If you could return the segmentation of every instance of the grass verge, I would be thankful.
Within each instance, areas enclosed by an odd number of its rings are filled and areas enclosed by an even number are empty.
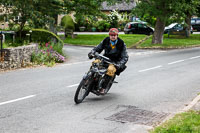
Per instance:
[[[182,36],[174,35],[170,35],[169,39],[167,35],[164,35],[163,44],[151,44],[152,39],[152,35],[148,40],[145,41],[136,48],[182,48],[196,46],[200,46],[200,34],[193,34],[188,38]]]
[[[200,111],[188,111],[190,112],[186,112],[179,114],[175,115],[175,117],[164,123],[160,126],[155,128],[151,133],[200,133]]]
[[[108,35],[78,35],[76,38],[72,39],[71,37],[67,37],[64,41],[64,43],[66,43],[76,45],[80,45],[95,46],[99,44],[105,37],[108,37]],[[122,34],[124,35],[119,35],[119,39],[120,38],[124,41],[128,48],[135,44],[139,41],[145,38],[147,36],[145,35],[141,35],[125,34],[126,35]]]

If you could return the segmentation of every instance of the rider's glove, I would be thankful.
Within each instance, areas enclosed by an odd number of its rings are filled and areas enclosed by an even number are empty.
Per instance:
[[[92,50],[92,51],[88,53],[89,60],[90,59],[92,59],[94,57],[95,51]]]

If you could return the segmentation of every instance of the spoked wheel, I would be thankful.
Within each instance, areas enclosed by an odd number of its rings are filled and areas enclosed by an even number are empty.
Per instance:
[[[91,76],[87,77],[86,79],[82,79],[82,80],[79,85],[76,91],[74,98],[75,103],[78,104],[82,102],[88,94],[89,94],[92,81]]]

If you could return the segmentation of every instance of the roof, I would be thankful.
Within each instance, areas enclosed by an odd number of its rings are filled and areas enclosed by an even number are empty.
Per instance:
[[[129,11],[133,9],[136,5],[137,4],[133,1],[128,3],[124,2],[120,3],[116,3],[115,5],[110,5],[112,6],[107,5],[107,2],[103,2],[102,5],[102,9],[100,10],[105,11],[117,10],[122,11]]]

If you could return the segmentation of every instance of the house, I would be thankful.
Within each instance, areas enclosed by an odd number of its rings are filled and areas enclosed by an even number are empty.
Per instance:
[[[120,12],[126,12],[130,13],[133,8],[136,7],[136,2],[134,1],[130,1],[130,3],[123,2],[121,3],[117,3],[113,5],[108,5],[108,3],[107,2],[103,2],[102,5],[102,9],[100,10],[106,13],[108,13],[113,10],[116,10]]]
[[[103,2],[102,4],[102,8],[101,11],[107,14],[110,14],[111,11],[115,10],[119,12],[119,14],[122,14],[121,18],[122,17],[128,17],[131,21],[133,17],[129,15],[128,16],[124,16],[122,15],[131,13],[131,10],[136,7],[136,2],[137,4],[138,0],[132,0],[128,3],[127,2],[117,3],[113,5],[108,5],[108,4],[107,2]]]
[[[8,24],[7,20],[4,20],[6,19],[2,16],[6,13],[6,10],[4,6],[0,5],[0,29],[3,29],[8,28]]]
[[[8,20],[9,21],[7,16],[6,15],[6,14],[10,14],[12,11],[12,4],[9,4],[7,8],[5,7],[3,6],[5,5],[0,5],[0,29],[5,29],[9,27],[8,24],[9,24]],[[15,21],[21,22],[20,21],[20,16],[16,16],[12,19]]]

